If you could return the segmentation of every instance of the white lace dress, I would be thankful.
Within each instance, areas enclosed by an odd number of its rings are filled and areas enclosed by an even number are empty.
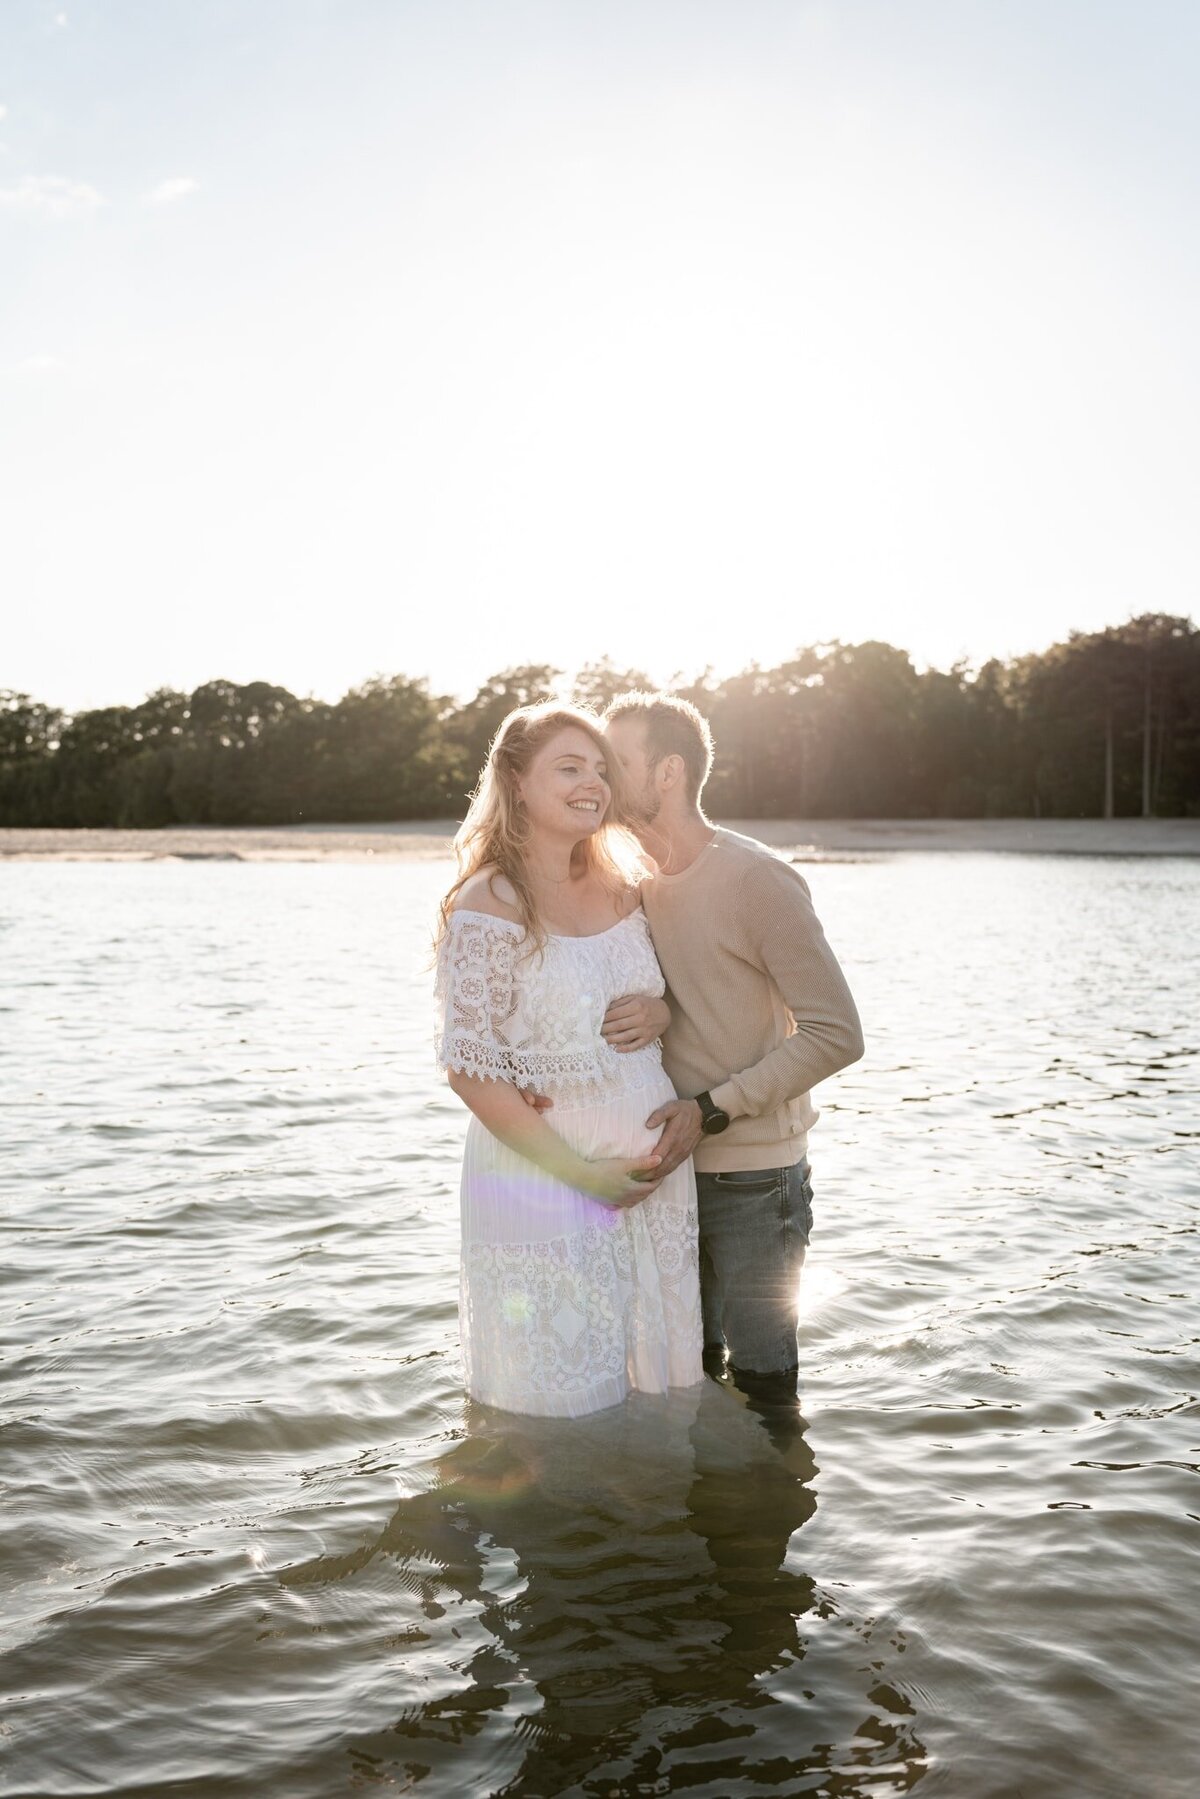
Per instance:
[[[703,1376],[695,1181],[690,1160],[669,1175],[649,1198],[628,1209],[612,1209],[560,1182],[499,1142],[472,1116],[467,1132],[461,1187],[462,1246],[460,1316],[466,1388],[475,1399],[519,1413],[576,1417],[620,1402],[632,1389],[655,1393],[698,1382]],[[542,1117],[574,1149],[586,1158],[635,1157],[650,1152],[658,1135],[644,1121],[659,1104],[675,1096],[657,1045],[618,1054],[599,1035],[604,1013],[615,996],[632,993],[661,995],[665,987],[641,908],[606,931],[586,937],[550,936],[543,950],[529,953],[520,925],[462,908],[453,913],[437,959],[438,1059],[444,1067],[546,1093],[555,1103]]]

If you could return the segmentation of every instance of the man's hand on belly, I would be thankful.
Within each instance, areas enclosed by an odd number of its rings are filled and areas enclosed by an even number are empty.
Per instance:
[[[540,1113],[552,1108],[553,1102],[549,1096],[539,1094],[531,1090],[518,1089],[526,1104],[536,1111]]]
[[[660,1180],[685,1161],[692,1152],[700,1136],[703,1116],[696,1100],[676,1100],[666,1103],[655,1110],[645,1122],[648,1129],[664,1128],[654,1148],[661,1159],[654,1176]]]

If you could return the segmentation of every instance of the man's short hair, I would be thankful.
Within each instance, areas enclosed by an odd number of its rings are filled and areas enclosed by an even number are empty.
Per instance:
[[[709,723],[691,702],[675,696],[636,690],[615,697],[604,712],[603,722],[606,726],[618,720],[635,719],[645,723],[647,760],[652,769],[667,755],[678,754],[685,764],[688,799],[697,804],[711,769],[713,758],[713,742]]]

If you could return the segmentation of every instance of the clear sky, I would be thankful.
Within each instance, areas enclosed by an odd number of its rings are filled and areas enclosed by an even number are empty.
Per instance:
[[[520,660],[574,667],[604,654],[658,677],[783,659],[798,643],[883,636],[924,664],[1015,653],[1152,608],[1196,614],[1200,484],[1200,5],[1184,0],[65,0],[3,0],[0,25],[0,682],[73,709],[214,678],[265,679],[331,698],[374,672],[421,674],[455,695]]]

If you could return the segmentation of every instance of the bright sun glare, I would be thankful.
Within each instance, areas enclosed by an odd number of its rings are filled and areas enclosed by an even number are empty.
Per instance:
[[[0,230],[19,259],[0,392],[10,431],[0,474],[10,501],[2,573],[12,595],[7,680],[65,706],[135,701],[154,686],[262,678],[331,699],[374,672],[418,674],[458,697],[514,662],[547,661],[570,672],[603,654],[660,679],[783,659],[800,643],[884,637],[926,662],[1014,654],[1148,607],[1187,610],[1195,558],[1193,421],[1196,408],[1194,213],[1170,130],[1192,132],[1187,62],[1164,29],[1154,59],[1132,14],[1076,26],[1051,8],[1035,43],[1006,8],[961,17],[864,1],[857,7],[495,9],[467,39],[441,8],[365,5],[303,29],[284,8],[275,34],[237,35],[220,9],[138,40],[121,8],[81,16],[53,35],[8,19]],[[128,73],[99,113],[92,92],[97,62]],[[1095,85],[1095,109],[1074,95],[1082,55]]]

